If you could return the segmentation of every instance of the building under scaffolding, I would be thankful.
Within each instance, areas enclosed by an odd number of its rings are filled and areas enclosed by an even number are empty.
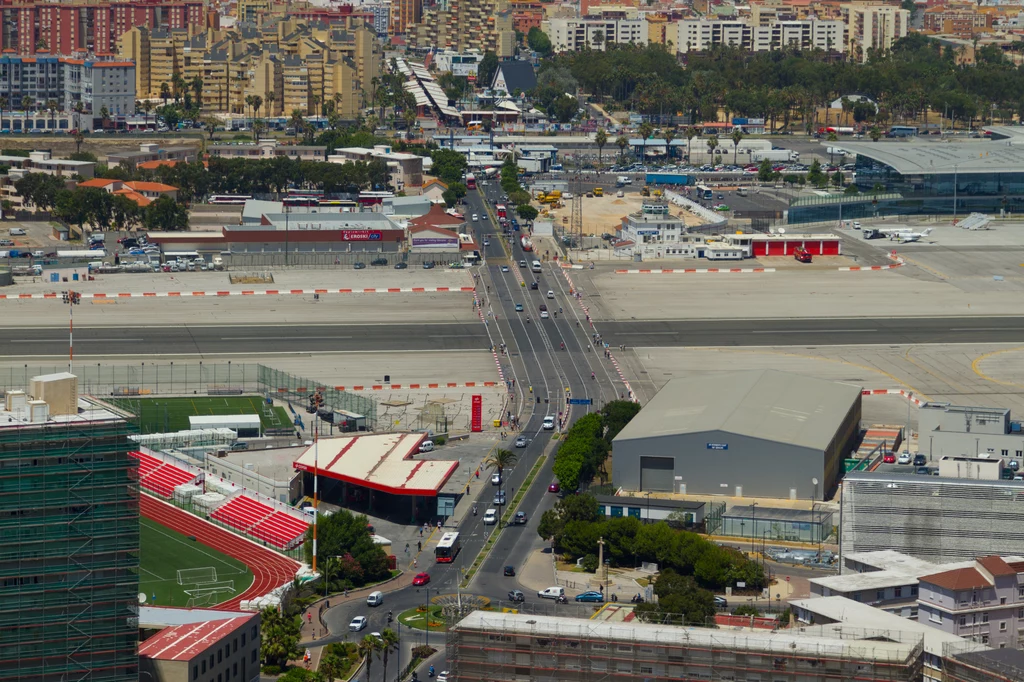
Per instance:
[[[894,633],[842,626],[761,632],[692,628],[639,623],[599,622],[560,617],[474,611],[449,630],[447,643],[453,677],[461,682],[477,680],[497,681],[552,680],[571,682],[596,682],[600,680],[688,681],[769,679],[773,682],[809,682],[856,679],[861,682],[890,682],[920,680],[924,637],[919,633]]]
[[[55,376],[44,393],[33,378],[31,394],[8,390],[0,407],[0,660],[0,681],[39,682],[124,682],[137,680],[139,509],[135,462],[126,455],[130,445],[127,415],[117,409],[77,395],[77,381],[71,374]]]
[[[994,649],[983,651],[972,651],[969,646],[952,644],[945,648],[944,657],[946,682],[1024,682],[1024,652],[1016,649]]]

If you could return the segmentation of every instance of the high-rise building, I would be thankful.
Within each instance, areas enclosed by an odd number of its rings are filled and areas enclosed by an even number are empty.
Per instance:
[[[16,54],[29,55],[40,53],[67,55],[82,53],[107,55],[116,53],[119,38],[135,26],[165,30],[203,26],[205,19],[203,0],[136,0],[104,2],[93,0],[72,0],[68,2],[39,2],[15,0],[0,0],[0,50],[14,50]]]
[[[409,41],[412,46],[420,49],[437,48],[450,48],[463,53],[471,49],[495,52],[499,58],[509,58],[515,54],[515,31],[513,25],[513,14],[505,0],[449,0],[446,10],[442,4],[425,11],[422,20],[409,35]]]
[[[706,51],[718,46],[729,46],[752,52],[769,51],[790,48],[802,50],[819,49],[825,51],[843,53],[845,48],[845,26],[842,21],[809,19],[803,20],[775,20],[760,24],[749,17],[734,19],[686,19],[678,21],[677,51],[681,53]]]
[[[421,21],[422,17],[422,0],[393,0],[391,7],[391,29],[394,34],[403,35],[407,33],[413,26]]]
[[[138,678],[138,594],[139,510],[136,463],[129,457],[128,416],[111,407],[77,395],[77,377],[63,373],[33,378],[33,392],[46,396],[45,402],[20,390],[8,390],[0,407],[0,643],[0,682],[136,682]]]
[[[897,6],[870,1],[841,4],[841,9],[847,28],[847,51],[853,60],[867,62],[871,52],[883,52],[890,49],[895,41],[909,34],[910,11]]]
[[[30,57],[0,56],[0,95],[17,108],[23,108],[24,97],[30,98],[30,110],[46,111],[49,102],[54,101],[59,111],[68,112],[76,111],[81,103],[83,113],[98,115],[104,107],[110,115],[126,115],[134,113],[136,86],[135,64],[130,61],[104,61],[48,56]]]

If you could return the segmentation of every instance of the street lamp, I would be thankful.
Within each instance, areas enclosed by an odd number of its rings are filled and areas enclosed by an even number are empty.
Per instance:
[[[647,513],[645,523],[651,523],[651,512],[650,499],[653,491],[647,491],[645,494],[647,501]]]

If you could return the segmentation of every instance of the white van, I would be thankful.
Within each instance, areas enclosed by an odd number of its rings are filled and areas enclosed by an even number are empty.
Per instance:
[[[434,445],[433,441],[429,440],[424,440],[419,446],[419,452],[422,453],[430,452],[434,450]]]
[[[543,430],[553,430],[555,425],[554,417],[549,415],[544,417],[543,424]]]
[[[532,272],[537,273],[541,273],[541,264],[539,260],[533,260],[531,266]]]
[[[538,598],[557,599],[565,595],[565,588],[560,586],[552,586],[538,592]]]
[[[383,592],[379,591],[374,591],[368,595],[366,601],[368,606],[373,607],[379,606],[383,604],[384,600],[384,596]]]
[[[497,511],[494,509],[488,509],[485,513],[483,520],[485,525],[496,525],[497,521]]]
[[[10,228],[9,233],[12,236],[25,236],[26,232],[23,228],[13,227],[15,228]]]

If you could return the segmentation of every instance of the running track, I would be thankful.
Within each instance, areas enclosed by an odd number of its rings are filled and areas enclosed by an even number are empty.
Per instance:
[[[254,580],[248,589],[234,598],[213,607],[228,610],[239,610],[241,601],[263,596],[283,584],[291,582],[300,566],[297,562],[273,551],[261,547],[255,543],[147,494],[140,494],[140,509],[143,516],[187,536],[195,536],[199,542],[242,562],[253,572]]]

